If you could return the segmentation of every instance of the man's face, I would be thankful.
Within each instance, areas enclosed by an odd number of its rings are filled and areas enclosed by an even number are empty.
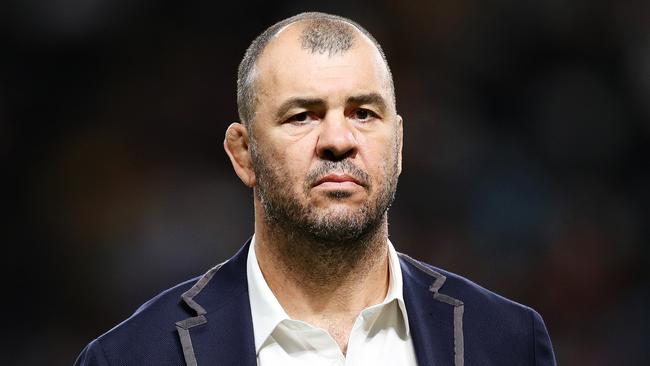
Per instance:
[[[251,139],[251,155],[257,183],[256,193],[261,202],[266,219],[291,231],[297,231],[316,239],[327,241],[343,241],[359,238],[384,221],[385,214],[393,199],[401,166],[402,124],[395,111],[386,67],[378,51],[366,37],[358,34],[351,49],[333,55],[314,53],[301,47],[300,37],[301,25],[293,24],[281,32],[266,48],[257,63],[256,89],[258,97]]]

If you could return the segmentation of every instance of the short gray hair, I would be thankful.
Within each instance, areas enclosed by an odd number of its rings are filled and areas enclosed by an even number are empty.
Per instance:
[[[395,96],[393,80],[385,55],[380,45],[368,31],[354,21],[340,16],[317,12],[306,12],[281,20],[268,28],[255,38],[247,50],[239,66],[237,82],[237,99],[239,118],[249,129],[254,119],[257,97],[255,87],[255,64],[265,48],[274,36],[285,27],[293,23],[301,21],[307,21],[302,37],[302,47],[309,50],[313,53],[318,53],[332,55],[343,52],[351,48],[354,34],[351,30],[355,28],[370,39],[379,52],[387,68],[392,102],[395,103]]]

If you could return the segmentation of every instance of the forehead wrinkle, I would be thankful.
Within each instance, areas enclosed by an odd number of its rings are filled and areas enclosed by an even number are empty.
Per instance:
[[[309,54],[322,55],[327,58],[344,56],[340,53],[336,55],[312,51],[304,48],[301,42],[301,36],[309,25],[305,25],[306,19],[284,25],[274,36],[255,63],[249,79],[250,85],[257,89],[257,93],[273,99],[278,97],[274,90],[269,90],[268,82],[274,85],[282,84],[288,80],[279,74],[278,61],[277,57],[288,52],[305,52]],[[376,64],[381,87],[388,90],[387,98],[381,97],[382,104],[378,99],[372,101],[387,111],[394,109],[394,97],[391,89],[390,72],[379,51],[372,40],[352,25],[342,22],[346,26],[351,27],[351,32],[354,42],[347,51],[367,46],[378,59],[372,61]],[[320,69],[320,75],[329,68],[332,78],[342,77],[335,74],[336,70],[345,67],[344,65],[335,65],[329,64]],[[281,111],[274,107],[278,112],[273,114],[279,115],[286,112],[289,108],[285,108]],[[258,114],[260,108],[254,108],[254,115]],[[381,95],[385,94],[382,89]],[[286,60],[291,63],[291,59]]]

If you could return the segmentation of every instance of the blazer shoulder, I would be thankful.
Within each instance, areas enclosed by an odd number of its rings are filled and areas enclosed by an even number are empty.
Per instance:
[[[182,350],[179,343],[175,323],[191,315],[191,311],[181,299],[181,295],[193,286],[201,276],[185,281],[158,294],[143,304],[129,317],[88,344],[79,356],[75,365],[109,365],[162,364],[175,365],[177,360],[182,360]]]
[[[406,278],[413,281],[418,285],[434,291],[442,293],[463,302],[467,305],[475,304],[485,307],[504,307],[510,310],[515,310],[527,312],[533,310],[529,307],[509,299],[486,288],[469,279],[462,276],[421,261],[412,258],[404,254],[399,254],[403,263],[402,268],[407,274]]]
[[[533,309],[491,291],[464,277],[401,254],[404,281],[410,281],[432,292],[438,292],[454,299],[463,307],[463,321],[466,355],[468,360],[496,360],[496,365],[500,363],[542,365],[555,365],[555,359],[549,335],[541,316]]]
[[[198,276],[185,281],[161,292],[140,306],[132,315],[122,322],[117,325],[99,338],[101,339],[113,336],[131,328],[150,327],[154,327],[160,323],[173,323],[183,317],[187,317],[190,313],[181,298],[181,295],[193,286],[202,276]]]

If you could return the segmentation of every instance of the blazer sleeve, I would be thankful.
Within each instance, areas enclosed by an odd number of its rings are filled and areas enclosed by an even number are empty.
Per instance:
[[[544,322],[539,313],[533,310],[532,309],[532,318],[534,345],[533,344],[534,364],[536,366],[556,366],[556,361],[550,338]]]
[[[110,365],[104,353],[104,351],[101,345],[97,339],[95,339],[85,347],[76,360],[73,366],[110,366]]]

